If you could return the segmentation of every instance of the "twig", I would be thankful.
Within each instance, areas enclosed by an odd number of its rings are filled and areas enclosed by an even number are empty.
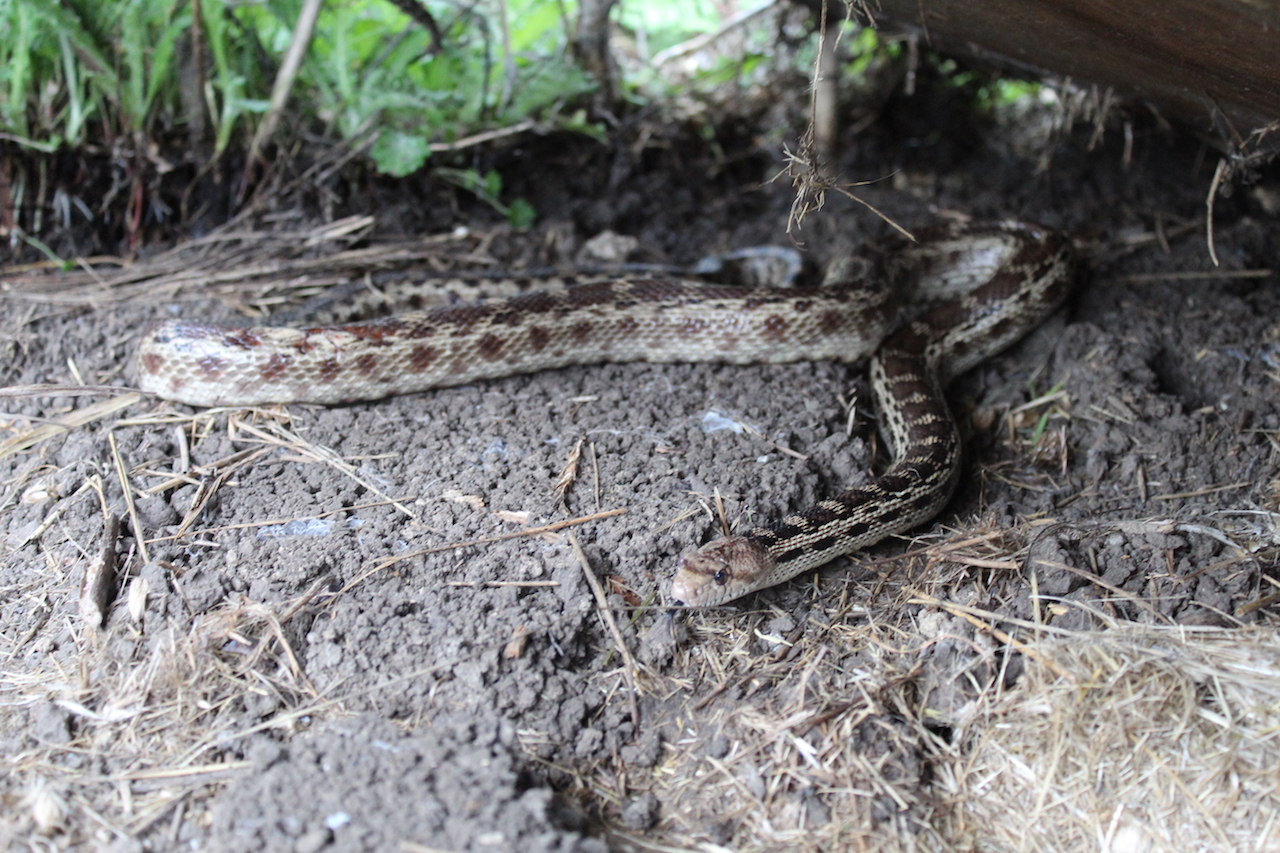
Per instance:
[[[567,513],[567,496],[576,479],[586,439],[584,435],[578,441],[573,448],[554,486],[554,494],[558,505],[561,511]]]
[[[116,545],[120,530],[120,517],[112,513],[106,518],[99,554],[87,567],[81,587],[79,605],[80,614],[84,622],[96,628],[102,627],[106,620],[111,593],[116,577]]]
[[[391,505],[396,501],[406,502],[414,500],[417,496],[411,495],[402,498],[382,500],[305,515],[286,518],[271,519],[215,526],[178,534],[156,537],[145,540],[149,544],[174,540],[189,536],[197,536],[221,531],[285,525],[293,522],[314,519],[318,519],[337,514],[355,512],[360,510],[382,506]]]
[[[1066,671],[1062,669],[1051,659],[1023,643],[990,623],[978,618],[961,608],[922,593],[908,603],[921,603],[939,607],[949,613],[967,621],[980,630],[990,634],[1000,641],[1014,648],[1027,656],[1039,661],[1063,680],[1072,680],[1072,676]]]
[[[1214,203],[1217,192],[1227,170],[1227,159],[1219,159],[1206,200],[1206,239],[1210,257],[1214,267],[1219,266],[1214,240],[1214,229],[1213,225]]]
[[[1248,487],[1254,485],[1250,480],[1235,483],[1213,486],[1207,486],[1196,490],[1151,496],[1150,500],[1175,500],[1202,496],[1215,493]]]
[[[1174,624],[1170,618],[1159,611],[1143,598],[1104,580],[1093,572],[1077,568],[1059,561],[1035,558],[1036,565],[1061,570],[1080,577],[1093,584],[1109,591],[1134,604],[1157,620],[1170,624]]]
[[[32,397],[55,396],[84,396],[108,394],[115,395],[137,393],[136,389],[120,386],[85,385],[75,384],[35,384],[31,385],[17,385],[0,388],[0,397]]]
[[[245,168],[241,190],[242,195],[249,183],[249,175],[260,157],[261,149],[274,134],[282,111],[290,94],[300,66],[309,47],[323,0],[305,0],[294,29],[293,36],[274,83],[268,110],[252,141]]]
[[[327,447],[315,444],[306,440],[279,424],[269,424],[267,428],[260,428],[241,420],[234,420],[229,425],[244,431],[271,445],[284,446],[301,454],[305,457],[325,464],[344,474],[367,490],[390,502],[396,509],[414,520],[418,516],[404,504],[391,498],[379,487],[360,474],[356,467],[345,461],[338,453]]]
[[[202,477],[190,507],[175,532],[174,538],[189,536],[190,529],[203,513],[208,502],[226,480],[236,472],[272,452],[272,448],[260,447],[244,455],[236,454],[236,460],[221,470],[213,469],[212,477]]]
[[[0,459],[28,449],[63,432],[83,425],[138,403],[143,399],[143,395],[134,391],[113,399],[103,400],[60,416],[52,422],[0,443]]]
[[[651,67],[658,68],[671,61],[702,50],[727,34],[749,22],[777,5],[778,0],[766,0],[762,4],[752,9],[740,11],[726,20],[720,27],[713,31],[700,34],[683,42],[653,54],[650,63]]]
[[[120,482],[130,520],[130,525],[142,559],[144,564],[149,563],[150,559],[133,496],[133,490],[121,455],[119,451],[114,433],[108,433],[108,440],[118,478]]]
[[[633,739],[638,739],[640,734],[640,719],[637,698],[638,688],[636,682],[637,665],[628,648],[612,614],[604,590],[590,565],[589,560],[575,535],[569,534],[568,538],[583,570],[584,576],[594,595],[601,617],[613,638],[624,661],[624,675],[629,687],[628,697],[633,727]]]
[[[348,583],[336,595],[340,596],[356,586],[375,573],[402,561],[421,556],[444,552],[479,545],[553,532],[563,528],[617,515],[627,512],[628,508],[622,507],[572,519],[565,520],[542,526],[489,537],[485,537],[452,544],[433,547],[382,559]]]
[[[429,147],[433,153],[453,152],[508,136],[515,135],[538,127],[533,120],[524,120],[507,127],[490,130],[463,137],[452,142],[442,143],[432,143]]]
[[[1245,269],[1239,270],[1191,271],[1137,274],[1122,276],[1117,280],[1132,283],[1139,283],[1173,281],[1220,280],[1266,278],[1274,274],[1275,270],[1271,269]]]

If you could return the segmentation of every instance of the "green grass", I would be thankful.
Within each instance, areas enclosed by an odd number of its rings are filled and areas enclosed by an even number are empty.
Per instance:
[[[780,65],[808,74],[816,49],[817,37],[779,39],[778,9],[769,9],[712,46],[655,74],[646,58],[726,23],[712,0],[632,0],[614,8],[623,79],[616,81],[618,100],[597,111],[596,80],[576,62],[571,45],[578,13],[576,0],[419,0],[434,24],[428,28],[386,0],[326,0],[288,99],[283,122],[262,122],[305,0],[0,0],[0,155],[16,165],[17,199],[29,184],[30,159],[86,146],[109,152],[122,167],[116,191],[131,183],[128,233],[136,235],[159,162],[187,162],[203,170],[231,151],[246,151],[260,126],[276,127],[274,142],[288,141],[297,129],[360,149],[380,172],[398,177],[416,172],[444,151],[529,128],[575,131],[603,139],[608,128],[601,119],[639,104],[688,102],[720,92],[740,92],[775,80]],[[497,176],[458,166],[466,160],[454,154],[434,165],[438,176],[476,194],[521,226],[534,219],[527,203],[501,199]],[[850,40],[854,51],[885,55],[873,32],[865,31]],[[42,198],[12,219],[40,232]],[[868,70],[869,57],[850,63],[855,81]],[[705,135],[714,143],[714,121],[701,115]],[[29,152],[29,158],[9,157],[14,145]]]
[[[213,129],[216,153],[249,134],[252,117],[265,109],[277,66],[291,38],[301,4],[295,0],[266,0],[257,4],[178,0],[0,0],[0,118],[7,139],[44,152],[122,136],[143,143],[191,122],[181,98],[182,73],[196,76],[190,58],[196,37],[206,61],[202,80],[193,80]],[[379,166],[397,174],[410,171],[425,159],[427,141],[444,142],[469,132],[532,117],[555,123],[557,110],[591,88],[591,80],[566,57],[569,6],[542,0],[512,1],[509,56],[493,22],[448,3],[427,3],[441,27],[440,44],[393,6],[380,0],[328,2],[292,96],[296,110],[321,120],[341,139],[355,139],[371,133],[388,136],[374,151]],[[201,26],[193,27],[197,7]]]
[[[291,39],[302,0],[261,0],[255,3],[199,0],[0,0],[0,121],[4,139],[41,152],[122,139],[140,148],[182,131],[205,113],[215,156],[247,140],[267,103],[277,67]],[[586,121],[582,100],[596,84],[573,60],[569,46],[577,7],[571,0],[507,0],[505,28],[496,3],[479,5],[426,0],[425,7],[437,24],[439,40],[386,0],[328,0],[289,101],[294,114],[317,120],[337,139],[371,143],[370,153],[379,170],[401,176],[423,166],[436,146],[476,133],[532,119],[545,126],[602,132]],[[715,7],[703,0],[647,0],[622,6],[621,25],[643,34],[652,52],[719,24]],[[199,99],[182,99],[183,74]],[[191,58],[195,49],[206,59],[198,76]],[[642,98],[633,80],[627,95]]]

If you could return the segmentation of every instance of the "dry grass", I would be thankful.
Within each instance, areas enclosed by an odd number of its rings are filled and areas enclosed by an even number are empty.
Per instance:
[[[833,850],[1142,851],[1275,850],[1280,843],[1280,641],[1268,630],[1158,628],[1128,624],[1100,632],[1054,634],[1027,643],[1026,672],[1010,690],[992,686],[973,698],[950,728],[921,709],[914,674],[886,659],[861,671],[842,672],[817,651],[806,661],[763,667],[735,699],[705,710],[687,706],[675,716],[686,732],[718,732],[718,745],[695,735],[673,743],[651,777],[630,781],[655,793],[664,806],[659,842],[621,832],[618,839],[632,849]],[[844,637],[872,648],[886,638],[884,630],[871,627]],[[756,691],[771,680],[777,689]]]
[[[684,659],[650,721],[670,736],[655,768],[626,778],[631,797],[646,791],[663,804],[661,822],[646,836],[620,829],[613,839],[622,850],[762,851],[877,850],[1105,851],[1270,850],[1280,845],[1280,640],[1266,628],[1220,629],[1110,622],[1090,610],[1101,631],[1065,631],[946,602],[961,587],[942,563],[995,563],[973,537],[916,550],[927,559],[893,569],[911,576],[880,588],[897,625],[875,619],[851,625],[848,606],[838,602],[790,635],[769,630],[789,624],[783,612],[702,618]],[[601,773],[594,789],[610,788]],[[628,800],[614,787],[608,799]]]
[[[1036,651],[1065,671],[1062,677],[1032,661],[1015,689],[984,694],[957,728],[953,742],[940,756],[935,790],[950,804],[945,825],[952,839],[994,851],[1105,850],[1121,851],[1274,850],[1280,845],[1280,640],[1268,629],[1202,629],[1124,624],[1103,632],[1047,636],[1035,642]]]
[[[205,808],[222,783],[250,764],[225,758],[228,747],[256,730],[245,723],[246,711],[267,717],[272,728],[301,724],[302,714],[269,712],[276,707],[315,706],[315,694],[292,654],[285,627],[300,608],[292,605],[279,611],[245,600],[195,619],[186,633],[170,627],[146,637],[139,626],[123,624],[108,634],[81,627],[71,654],[30,654],[22,668],[13,658],[24,649],[16,648],[0,674],[0,729],[9,734],[26,719],[41,719],[25,750],[3,757],[8,818],[0,822],[0,839],[6,847],[22,836],[28,844],[61,847],[135,837],[168,820],[175,832],[185,816]]]
[[[739,850],[1267,850],[1280,845],[1280,743],[1280,641],[1267,629],[1202,629],[1118,624],[1097,633],[1022,627],[1021,656],[971,633],[967,644],[989,672],[1026,668],[1007,690],[990,681],[950,716],[941,716],[926,695],[930,648],[961,634],[961,622],[942,609],[914,609],[915,625],[834,621],[819,631],[787,630],[787,614],[766,613],[767,621],[708,615],[673,677],[649,679],[650,697],[671,710],[646,722],[683,735],[670,739],[650,774],[630,769],[629,790],[655,793],[664,815],[651,836],[619,832],[613,840],[630,849]],[[73,740],[42,743],[5,758],[10,834],[36,832],[60,842],[131,837],[206,809],[221,784],[249,763],[209,757],[263,728],[287,729],[337,709],[316,697],[290,653],[288,620],[315,602],[305,596],[275,610],[244,600],[195,620],[186,634],[169,630],[151,638],[123,624],[108,634],[81,629],[72,656],[44,655],[42,665],[17,668],[12,660],[0,675],[0,716],[6,731],[40,704],[77,718]],[[895,597],[919,594],[919,586],[904,582]],[[265,722],[246,726],[247,708]],[[978,620],[994,624],[998,615],[977,613]],[[936,567],[921,559],[917,577]],[[625,801],[600,783],[607,800]]]

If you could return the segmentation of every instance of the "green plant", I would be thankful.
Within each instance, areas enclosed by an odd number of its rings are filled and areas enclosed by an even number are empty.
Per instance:
[[[536,211],[524,198],[518,198],[508,205],[501,202],[502,182],[501,176],[492,170],[482,176],[476,170],[439,167],[435,171],[435,175],[475,195],[506,217],[511,225],[516,228],[526,228],[531,226],[536,218]]]
[[[550,125],[560,124],[560,109],[594,87],[593,81],[566,57],[567,24],[559,5],[541,0],[519,0],[510,4],[511,18],[519,24],[508,29],[510,52],[505,53],[495,22],[445,3],[427,3],[427,9],[441,22],[439,44],[432,33],[414,26],[407,16],[386,4],[354,4],[329,7],[322,15],[320,31],[307,62],[308,79],[316,94],[317,113],[344,138],[354,140],[372,135],[371,156],[380,170],[397,176],[420,169],[433,152],[432,143],[446,145],[473,132],[537,118]]]

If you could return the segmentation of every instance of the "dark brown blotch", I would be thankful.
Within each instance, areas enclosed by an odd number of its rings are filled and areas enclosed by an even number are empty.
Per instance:
[[[141,355],[139,361],[140,367],[143,373],[153,375],[159,374],[162,370],[166,361],[164,357],[157,353],[148,353]]]
[[[452,336],[456,338],[465,337],[471,334],[473,328],[477,323],[491,315],[495,310],[492,305],[476,304],[466,304],[440,307],[431,311],[429,315],[429,323],[440,327],[452,329]]]
[[[321,362],[318,369],[318,379],[323,382],[331,380],[339,374],[342,370],[342,364],[337,358],[329,358]]]
[[[610,282],[599,282],[596,283],[571,287],[565,291],[565,299],[568,303],[579,306],[591,305],[614,300],[614,285]]]
[[[392,339],[398,337],[405,329],[405,324],[399,320],[392,318],[388,320],[343,326],[341,330],[367,343],[377,346],[385,346],[394,343]]]
[[[544,313],[563,306],[563,301],[550,292],[538,290],[522,294],[512,299],[508,304],[518,311],[525,315],[536,313]]]
[[[219,356],[210,354],[204,356],[197,361],[196,365],[205,379],[212,380],[216,380],[222,376],[226,364],[225,359]]]
[[[495,360],[501,357],[504,345],[502,338],[498,335],[494,333],[486,333],[480,340],[477,346],[477,350],[480,356],[485,359],[491,361]]]
[[[810,544],[811,550],[819,552],[824,552],[835,547],[837,543],[836,537],[832,536],[827,536],[819,539]]]
[[[843,314],[839,311],[835,309],[828,309],[823,311],[819,323],[820,329],[825,334],[832,334],[838,331],[842,327],[844,320]]]
[[[253,349],[261,345],[261,338],[252,328],[226,330],[223,334],[222,341],[225,346],[244,349]]]
[[[845,532],[845,536],[851,539],[857,538],[866,534],[870,528],[870,524],[861,522],[852,525],[847,528]]]
[[[1009,317],[1004,317],[993,324],[989,329],[987,336],[988,338],[997,340],[1002,338],[1009,333],[1014,324],[1013,318]]]
[[[549,331],[544,327],[535,325],[529,328],[528,337],[528,344],[532,351],[537,352],[541,352],[549,342],[551,337]]]
[[[788,550],[779,555],[778,560],[779,563],[786,563],[803,557],[806,553],[804,548],[797,547]]]
[[[913,511],[920,512],[925,511],[932,507],[937,501],[939,496],[932,490],[927,490],[912,500],[911,507]]]
[[[434,347],[426,346],[416,346],[412,351],[410,355],[409,362],[410,369],[415,372],[421,373],[429,369],[436,360],[438,356],[438,352]]]
[[[770,315],[764,322],[762,330],[762,334],[765,339],[772,340],[777,340],[784,337],[788,328],[788,321],[784,318],[778,315]]]
[[[260,373],[263,380],[268,383],[276,381],[287,369],[290,363],[290,357],[281,353],[275,352],[271,356],[261,369]]]
[[[804,513],[804,518],[811,523],[814,528],[821,527],[835,520],[842,514],[842,510],[838,510],[830,507],[819,504],[810,509]]]

